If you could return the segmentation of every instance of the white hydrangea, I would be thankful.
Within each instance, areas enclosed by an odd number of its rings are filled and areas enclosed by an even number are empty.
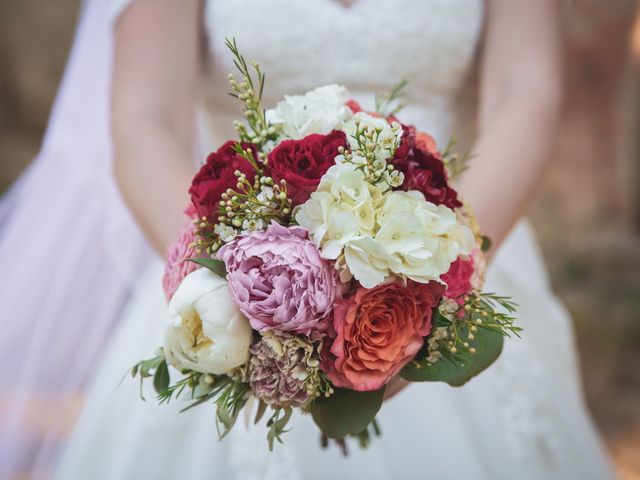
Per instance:
[[[296,212],[296,221],[310,232],[310,236],[326,258],[337,260],[343,280],[349,277],[345,273],[345,268],[366,288],[371,288],[385,281],[387,277],[394,275],[424,283],[438,279],[458,256],[470,254],[474,246],[474,238],[470,229],[458,222],[454,211],[445,206],[427,202],[422,194],[416,191],[405,192],[395,191],[385,193],[367,182],[363,173],[353,164],[339,164],[332,167],[323,177],[317,190]]]
[[[349,93],[345,87],[333,84],[317,88],[303,95],[288,95],[274,108],[266,111],[267,121],[272,125],[280,127],[285,137],[299,139],[313,133],[326,134],[339,127],[353,115],[346,103],[350,97]]]

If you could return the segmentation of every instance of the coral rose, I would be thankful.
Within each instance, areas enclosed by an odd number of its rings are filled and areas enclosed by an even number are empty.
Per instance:
[[[338,147],[348,147],[346,136],[344,132],[334,130],[327,135],[311,134],[299,140],[285,140],[278,144],[268,156],[269,173],[277,183],[284,179],[287,183],[287,192],[294,205],[298,205],[304,203],[316,189],[322,177],[335,162],[335,157],[339,154]]]
[[[236,153],[234,147],[237,142],[229,141],[224,144],[215,152],[211,153],[192,181],[189,191],[192,203],[200,217],[209,217],[217,211],[222,194],[229,188],[235,188],[237,181],[234,171],[238,170],[245,174],[251,183],[256,175],[254,169],[246,159]],[[257,153],[257,148],[249,143],[242,143],[242,148],[246,150],[250,148]]]
[[[431,329],[432,309],[438,305],[445,287],[435,281],[425,284],[408,282],[408,284],[394,283],[384,284],[368,290],[360,287],[353,296],[338,302],[334,310],[334,327],[336,336],[330,348],[330,354],[325,354],[323,365],[328,377],[334,385],[360,391],[370,391],[380,389],[409,362],[413,359],[424,343],[424,337],[428,335]]]

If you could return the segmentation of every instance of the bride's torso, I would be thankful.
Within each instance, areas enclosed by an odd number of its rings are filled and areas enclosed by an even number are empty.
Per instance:
[[[225,38],[235,38],[241,51],[248,60],[257,60],[267,75],[264,101],[266,106],[274,105],[285,94],[301,93],[324,84],[337,83],[347,86],[355,98],[365,106],[372,106],[374,92],[387,90],[402,79],[408,80],[402,119],[430,132],[442,143],[449,135],[453,100],[472,63],[483,20],[483,0],[359,0],[347,7],[338,0],[209,0],[204,10],[204,20],[208,45],[208,73],[204,81],[203,125],[202,134],[210,148],[233,136],[232,122],[239,117],[239,103],[227,94],[229,90],[227,75],[235,70],[230,53],[225,48]]]

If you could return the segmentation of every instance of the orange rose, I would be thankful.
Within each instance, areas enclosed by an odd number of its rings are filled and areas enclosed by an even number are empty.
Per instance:
[[[380,389],[413,358],[423,345],[424,337],[428,335],[431,329],[432,309],[437,306],[444,291],[444,286],[435,282],[424,284],[410,282],[406,285],[399,283],[382,284],[372,289],[359,288],[354,295],[339,302],[334,311],[334,327],[336,335],[324,364],[327,375],[334,385],[360,391],[368,391]]]
[[[440,159],[440,153],[438,152],[435,139],[427,133],[416,131],[415,138],[415,145],[419,148],[424,150],[431,154]]]

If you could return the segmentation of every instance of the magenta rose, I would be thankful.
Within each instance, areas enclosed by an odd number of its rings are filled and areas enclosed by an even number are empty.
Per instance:
[[[458,299],[469,293],[473,289],[472,280],[474,273],[474,263],[472,258],[464,259],[459,257],[451,265],[447,273],[443,274],[440,278],[447,286],[444,296],[454,299]]]
[[[335,158],[339,153],[337,149],[341,146],[347,148],[347,142],[345,133],[335,130],[326,135],[312,134],[298,140],[285,140],[278,144],[268,156],[269,173],[276,182],[286,180],[288,194],[295,206],[304,203],[316,189],[322,177],[335,162]]]
[[[424,194],[427,201],[439,205],[441,204],[453,209],[463,205],[457,198],[457,193],[448,183],[447,173],[441,158],[435,147],[435,143],[430,135],[420,132],[416,132],[412,126],[403,126],[403,137],[391,163],[404,174],[405,178],[401,188],[405,190],[417,190]]]
[[[216,212],[223,193],[230,188],[235,188],[238,180],[234,173],[237,169],[245,174],[251,182],[255,176],[255,170],[247,160],[235,152],[234,147],[237,142],[229,141],[224,144],[215,152],[211,153],[192,181],[189,191],[192,203],[200,217],[210,217]],[[257,148],[253,145],[248,143],[242,143],[243,149],[252,149],[257,153]]]
[[[227,278],[234,299],[239,308],[249,319],[252,327],[259,331],[272,330],[300,334],[315,337],[328,329],[334,304],[340,297],[340,285],[332,265],[322,258],[316,246],[307,237],[307,231],[300,227],[285,227],[273,222],[268,228],[234,240],[221,248],[218,255],[226,264]]]

